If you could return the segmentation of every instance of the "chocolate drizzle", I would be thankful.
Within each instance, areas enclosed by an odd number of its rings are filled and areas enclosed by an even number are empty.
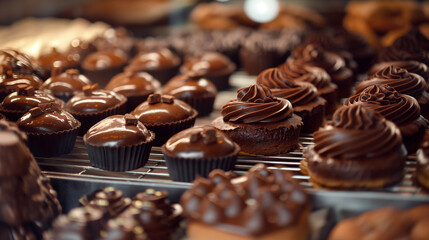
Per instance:
[[[223,116],[224,121],[229,121],[237,123],[262,123],[279,122],[289,117],[293,113],[292,104],[287,100],[274,97],[269,89],[261,85],[257,85],[257,84],[237,90],[237,100],[232,100],[222,107],[221,113]]]

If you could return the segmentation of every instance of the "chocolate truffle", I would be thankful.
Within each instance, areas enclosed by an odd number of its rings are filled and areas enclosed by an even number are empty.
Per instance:
[[[224,90],[230,87],[229,82],[229,78],[236,68],[234,63],[225,56],[219,53],[215,52],[208,52],[203,54],[195,56],[189,56],[185,58],[185,62],[180,69],[182,74],[185,74],[190,71],[197,72],[203,72],[205,77],[209,80],[216,86],[217,90]]]
[[[51,77],[44,82],[40,89],[43,90],[47,90],[51,92],[55,96],[61,99],[66,102],[76,94],[82,90],[83,86],[93,84],[86,76],[79,73],[79,70],[75,69],[69,69],[64,72],[63,73],[61,68],[53,68],[52,72]]]
[[[126,97],[121,94],[108,90],[98,89],[98,84],[92,85],[87,85],[82,88],[82,92],[78,93],[67,102],[65,106],[65,110],[72,114],[74,117],[82,123],[81,127],[79,131],[79,135],[84,135],[88,130],[91,127],[96,123],[105,118],[112,115],[119,114],[124,114],[126,110]]]
[[[211,126],[203,126],[201,127],[193,127],[182,131],[172,136],[162,147],[162,151],[166,160],[167,168],[170,176],[173,180],[191,182],[197,176],[207,177],[210,172],[215,169],[221,169],[227,171],[233,170],[240,147],[230,139],[225,134]]]
[[[153,94],[156,90],[160,88],[160,82],[153,77],[149,74],[145,72],[138,72],[126,71],[113,77],[104,89],[110,90],[123,95],[127,98],[127,112],[130,112],[135,109],[138,105],[147,100],[147,97],[151,94]]]
[[[160,146],[166,142],[172,135],[181,131],[194,125],[198,112],[185,102],[168,95],[153,94],[148,96],[148,100],[139,105],[131,114],[135,115],[145,126],[156,134],[156,137],[154,143],[155,146]]]
[[[37,61],[42,70],[42,73],[44,77],[44,79],[47,79],[51,73],[53,68],[56,67],[60,67],[63,69],[77,68],[79,65],[79,59],[74,55],[63,53],[58,52],[56,48],[52,48],[51,52],[44,54],[40,56],[39,57]]]
[[[179,69],[180,63],[180,58],[168,49],[166,48],[162,48],[154,51],[142,52],[132,59],[130,63],[126,68],[126,70],[146,72],[153,76],[163,84],[164,84],[174,76],[176,75]]]
[[[309,234],[309,214],[311,210],[311,204],[308,196],[292,178],[288,172],[277,169],[268,169],[264,164],[257,164],[241,177],[234,177],[232,173],[219,170],[215,170],[211,172],[208,179],[198,178],[193,182],[193,186],[182,195],[180,202],[183,208],[184,214],[188,219],[187,235],[194,240],[213,239],[288,239],[305,240]]]
[[[50,157],[68,153],[73,149],[75,142],[81,123],[77,120],[69,113],[61,109],[60,104],[53,102],[45,103],[39,104],[39,106],[32,109],[21,117],[17,122],[18,127],[28,135],[28,145],[33,155],[40,157]]]
[[[206,78],[204,77],[204,73],[200,72],[189,72],[185,74],[176,76],[172,79],[163,87],[162,92],[164,94],[171,95],[181,100],[186,102],[198,111],[198,114],[200,117],[209,115],[213,110],[214,101],[217,94],[217,90],[214,84]]]
[[[403,144],[400,132],[394,123],[387,120],[381,115],[367,108],[362,104],[354,104],[349,106],[344,106],[338,109],[334,114],[332,119],[332,123],[320,129],[314,133],[314,145],[308,147],[304,152],[304,159],[301,163],[301,170],[310,176],[310,180],[313,184],[329,188],[341,188],[345,189],[362,188],[376,188],[381,187],[395,183],[402,179],[407,152]]]
[[[291,81],[286,79],[278,68],[272,68],[264,71],[259,74],[256,80],[257,84],[263,85],[269,88],[275,97],[287,99],[292,103],[294,113],[302,118],[303,126],[301,131],[307,133],[311,133],[317,130],[323,123],[325,115],[326,104],[326,100],[320,97],[317,92],[317,88],[313,85],[311,83],[299,81]]]
[[[222,116],[215,119],[211,124],[216,128],[222,131],[241,147],[241,151],[252,154],[269,155],[275,155],[287,152],[295,147],[298,142],[301,129],[303,124],[301,118],[293,113],[292,105],[288,100],[274,97],[269,89],[262,85],[253,85],[237,90],[237,100],[232,100],[222,107],[221,112]]]
[[[111,171],[126,171],[136,169],[144,166],[148,160],[155,134],[147,129],[137,118],[129,114],[124,115],[113,115],[102,120],[90,128],[83,138],[86,146],[91,164],[99,168]]]

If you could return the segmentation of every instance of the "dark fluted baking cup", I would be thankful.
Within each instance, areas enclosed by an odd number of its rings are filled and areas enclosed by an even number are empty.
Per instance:
[[[151,138],[147,141],[143,143],[129,146],[113,147],[94,146],[89,144],[90,143],[85,142],[86,147],[90,161],[93,166],[98,168],[110,171],[116,171],[116,172],[133,170],[142,167],[147,163],[150,153],[155,134],[151,131]]]
[[[106,69],[94,70],[82,69],[82,74],[86,76],[93,83],[98,83],[100,88],[100,89],[104,88],[111,79],[112,78],[116,75],[122,72],[123,68],[126,65],[122,65],[117,67],[113,67]]]
[[[236,150],[231,154],[226,156],[215,158],[201,159],[203,158],[177,158],[171,157],[165,154],[164,146],[162,147],[162,151],[167,165],[167,169],[171,178],[175,181],[187,182],[191,182],[198,176],[202,177],[207,178],[210,172],[215,169],[221,169],[225,171],[230,171],[234,168],[238,154],[240,150],[240,146],[236,145]]]
[[[115,106],[99,112],[91,113],[79,113],[68,110],[67,111],[71,114],[78,120],[82,123],[81,127],[79,131],[79,136],[83,136],[92,126],[109,116],[119,114],[125,114],[126,112],[126,106],[127,100],[125,97],[124,100],[117,105]]]
[[[153,94],[153,92],[150,93],[142,95],[132,96],[126,96],[127,98],[126,108],[126,112],[129,113],[133,111],[136,107],[142,103],[147,100],[148,96],[151,94]]]
[[[4,108],[0,106],[0,113],[2,113],[8,120],[16,122],[16,121],[24,115],[27,111],[12,110],[8,109],[4,109]]]
[[[81,125],[79,121],[79,125],[75,128],[58,132],[48,133],[37,133],[25,132],[28,137],[28,146],[33,155],[37,157],[52,157],[71,152],[74,146],[74,145]]]
[[[200,97],[175,97],[187,103],[191,106],[198,111],[198,117],[207,116],[213,111],[215,96],[204,96]]]
[[[196,118],[199,112],[195,111],[194,112],[190,117],[189,117],[185,119],[169,123],[165,123],[153,124],[143,123],[149,130],[153,131],[156,135],[153,145],[156,146],[162,146],[170,137],[179,132],[183,130],[191,127],[194,126]]]
[[[156,79],[163,85],[165,84],[179,72],[179,66],[180,65],[169,68],[163,69],[155,69],[151,70],[147,69],[143,71],[146,72],[153,76]]]
[[[229,79],[231,75],[232,74],[226,74],[228,75],[214,76],[207,76],[207,80],[208,78],[215,86],[218,91],[220,91],[225,90],[230,88]]]

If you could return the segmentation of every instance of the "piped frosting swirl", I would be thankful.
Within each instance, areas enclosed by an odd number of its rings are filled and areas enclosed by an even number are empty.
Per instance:
[[[301,63],[297,61],[288,61],[279,67],[281,73],[284,78],[294,80],[308,82],[312,84],[317,88],[320,89],[330,86],[331,82],[331,78],[327,72],[321,68],[308,65]]]

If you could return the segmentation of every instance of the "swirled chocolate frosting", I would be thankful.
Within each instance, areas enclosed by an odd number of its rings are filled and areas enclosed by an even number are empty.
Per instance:
[[[278,68],[271,68],[264,71],[258,75],[256,80],[257,84],[267,86],[275,97],[284,98],[290,101],[293,106],[300,106],[305,105],[311,102],[316,100],[319,96],[317,92],[317,88],[313,85],[307,82],[292,81],[288,80],[283,76]]]
[[[305,192],[295,183],[287,172],[277,169],[273,170],[262,164],[258,164],[253,167],[245,174],[239,177],[235,177],[230,173],[219,170],[215,170],[211,172],[208,179],[198,178],[193,182],[193,186],[182,195],[180,202],[187,217],[193,221],[204,224],[214,226],[223,231],[232,232],[236,234],[255,237],[263,234],[268,233],[291,226],[297,223],[306,210],[310,208],[309,200]]]
[[[288,100],[274,97],[269,89],[264,86],[256,84],[237,90],[237,100],[232,100],[222,107],[221,113],[223,117],[224,121],[228,121],[236,123],[268,123],[281,121],[289,117],[293,113],[292,105]]]
[[[424,79],[420,76],[416,74],[407,72],[407,70],[393,66],[389,66],[380,70],[360,83],[356,87],[356,93],[359,93],[369,86],[375,85],[386,84],[393,88],[400,93],[410,95],[417,98],[421,95],[426,88],[426,83]]]
[[[393,66],[407,70],[408,72],[417,74],[424,78],[427,83],[429,80],[429,70],[426,64],[416,61],[411,60],[409,61],[394,61],[384,62],[378,63],[372,66],[368,73],[369,76],[373,75],[378,71],[384,68],[389,66]]]
[[[366,88],[362,92],[351,97],[345,102],[345,105],[349,105],[357,103],[362,103],[376,112],[379,113],[389,120],[392,121],[399,126],[400,125],[406,124],[419,118],[420,116],[420,108],[418,103],[416,99],[410,96],[403,94],[398,93],[395,89],[387,85],[374,85]]]
[[[299,81],[308,82],[314,85],[318,89],[322,89],[326,87],[330,87],[331,83],[331,78],[327,72],[323,69],[318,67],[308,65],[304,63],[301,63],[297,61],[288,61],[279,67],[281,74],[284,78]]]
[[[415,45],[413,44],[418,44],[414,41],[404,41],[399,44],[400,48],[393,46],[386,47],[380,50],[378,54],[378,62],[399,61],[409,60],[413,60],[421,62],[427,65],[429,64],[429,54]]]

